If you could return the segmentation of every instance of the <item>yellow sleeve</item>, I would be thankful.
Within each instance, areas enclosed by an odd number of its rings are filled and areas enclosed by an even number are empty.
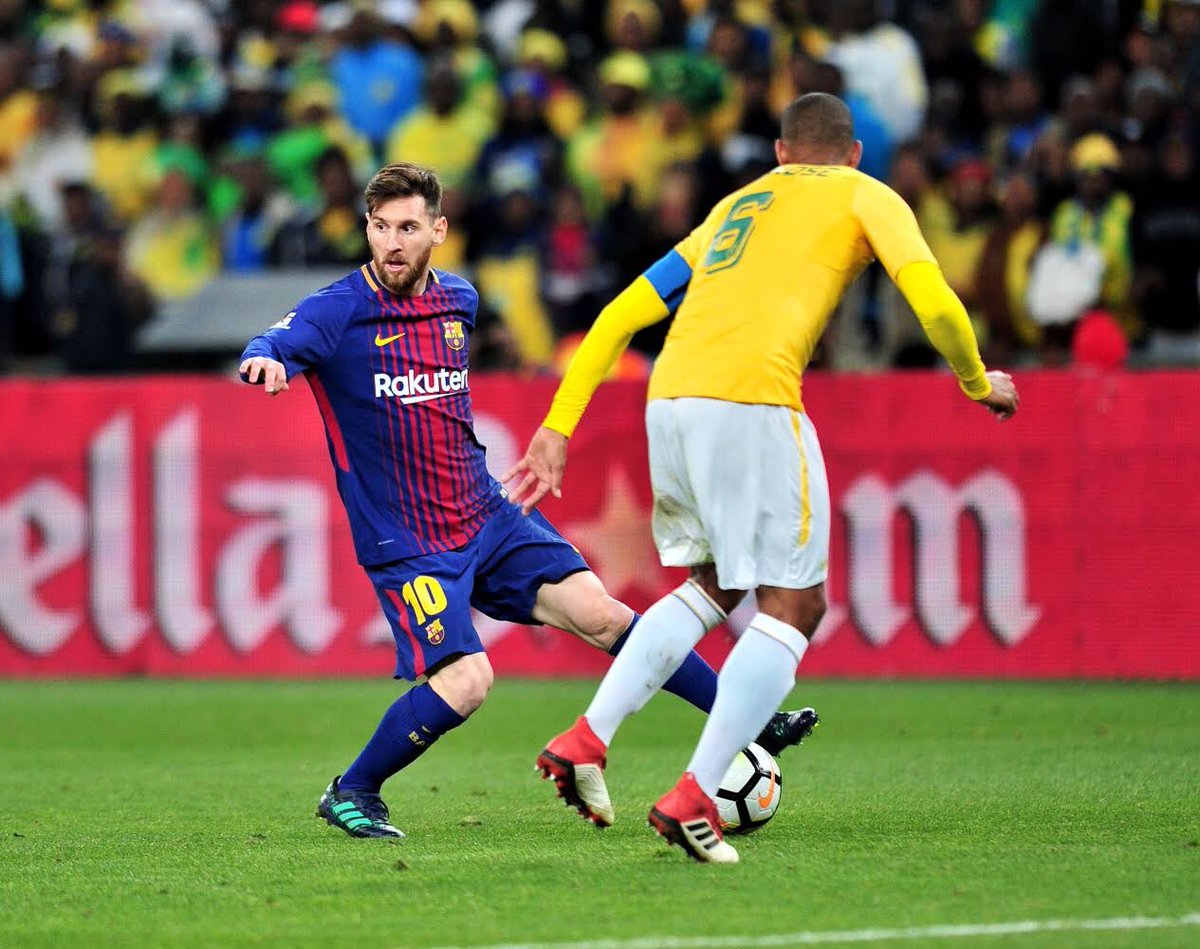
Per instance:
[[[854,197],[853,210],[875,255],[893,280],[907,265],[922,261],[936,264],[936,260],[922,235],[913,212],[901,197],[889,187],[872,179],[864,179]]]
[[[700,255],[702,239],[701,234],[704,225],[702,224],[691,231],[688,236],[679,242],[674,248],[691,268],[695,268]]]
[[[895,277],[896,284],[916,314],[929,340],[948,363],[958,378],[960,387],[971,398],[977,400],[984,398],[991,392],[991,385],[986,376],[986,369],[980,357],[976,339],[965,309],[936,264],[928,261],[921,261],[904,266]]]
[[[642,274],[603,309],[573,357],[554,397],[543,426],[570,437],[595,391],[637,331],[658,322],[670,314],[668,306],[648,278]]]

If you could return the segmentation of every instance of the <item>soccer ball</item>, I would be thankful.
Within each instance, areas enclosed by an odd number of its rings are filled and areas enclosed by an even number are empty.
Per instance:
[[[774,758],[757,744],[752,743],[737,754],[721,782],[717,792],[717,807],[724,831],[728,834],[746,834],[758,829],[770,820],[778,809],[781,797],[782,777]]]

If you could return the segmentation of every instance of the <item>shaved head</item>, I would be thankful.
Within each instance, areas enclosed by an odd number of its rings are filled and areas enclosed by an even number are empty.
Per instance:
[[[813,92],[801,96],[786,106],[781,119],[781,140],[791,154],[798,156],[815,155],[840,156],[849,153],[855,142],[853,123],[849,109],[841,99],[827,93]]]

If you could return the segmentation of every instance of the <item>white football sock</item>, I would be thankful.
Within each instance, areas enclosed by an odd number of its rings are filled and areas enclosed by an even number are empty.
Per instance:
[[[714,797],[721,781],[737,753],[758,736],[794,684],[796,668],[809,643],[799,630],[775,618],[759,613],[754,618],[731,652],[720,672],[715,702],[687,770],[692,771],[698,784],[710,797]]]
[[[710,630],[724,620],[724,613],[701,588],[689,580],[651,606],[641,617],[602,681],[585,715],[591,729],[606,745],[610,744],[621,722],[629,715],[641,709],[678,668],[699,640]]]

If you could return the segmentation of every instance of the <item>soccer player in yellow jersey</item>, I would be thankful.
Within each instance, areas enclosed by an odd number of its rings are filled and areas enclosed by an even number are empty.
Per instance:
[[[963,393],[1006,420],[1017,410],[1018,395],[1009,375],[985,370],[964,308],[943,277],[907,205],[893,190],[856,170],[861,153],[846,106],[836,97],[815,93],[797,99],[785,109],[776,151],[779,167],[719,202],[700,226],[605,307],[581,346],[525,456],[502,480],[515,483],[511,498],[528,512],[550,491],[559,497],[568,441],[594,390],[635,332],[674,313],[674,321],[650,380],[646,418],[653,494],[653,533],[664,565],[691,567],[691,577],[648,610],[605,677],[584,716],[543,750],[537,765],[570,803],[595,820],[593,807],[613,814],[602,774],[608,746],[622,720],[643,706],[704,634],[722,622],[748,589],[756,591],[758,610],[720,671],[716,701],[683,778],[650,811],[650,821],[659,833],[701,862],[737,862],[737,851],[725,841],[712,797],[737,752],[755,737],[794,684],[795,671],[824,612],[830,521],[829,490],[819,444],[801,399],[801,374],[844,289],[873,257],[879,259],[912,306],[929,338],[953,369]]]

